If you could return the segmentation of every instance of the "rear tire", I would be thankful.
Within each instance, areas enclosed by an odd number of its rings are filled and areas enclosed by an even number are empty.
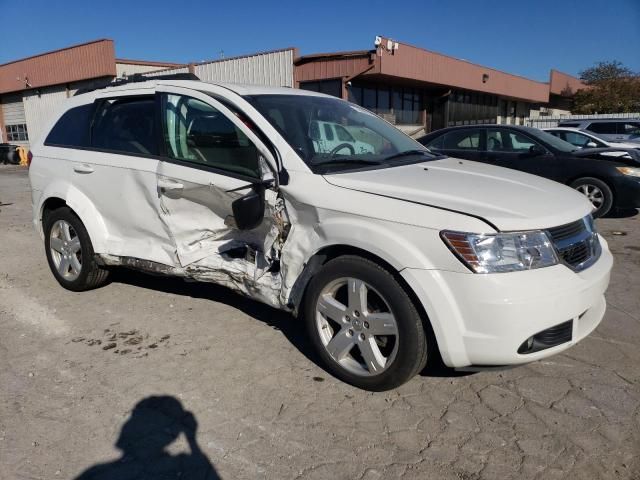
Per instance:
[[[402,385],[423,369],[427,361],[427,343],[421,317],[411,298],[391,273],[372,261],[358,256],[348,255],[331,260],[311,279],[304,300],[304,319],[312,343],[326,369],[339,379],[359,388],[372,391],[385,391]]]
[[[74,212],[69,207],[61,207],[48,213],[44,220],[45,249],[49,266],[54,276],[61,286],[69,290],[78,292],[97,288],[107,283],[109,271],[99,266],[96,262],[91,241],[84,225]]]
[[[578,191],[587,197],[594,207],[593,216],[595,218],[603,217],[610,212],[614,202],[614,196],[612,190],[606,183],[599,179],[591,177],[583,177],[572,182],[570,186]]]

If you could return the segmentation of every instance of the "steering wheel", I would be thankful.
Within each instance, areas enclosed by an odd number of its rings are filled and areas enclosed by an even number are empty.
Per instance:
[[[346,148],[350,150],[350,155],[355,155],[355,150],[353,146],[351,144],[347,143],[342,143],[337,146],[331,150],[330,154],[329,152],[329,157],[333,157],[341,150]]]

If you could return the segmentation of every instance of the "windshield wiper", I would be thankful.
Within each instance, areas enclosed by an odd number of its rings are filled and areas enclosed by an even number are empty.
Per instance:
[[[420,149],[412,149],[414,150],[409,150],[393,154],[384,158],[384,161],[388,161],[394,159],[406,156],[419,155],[424,155],[432,157],[434,154],[428,151]]]
[[[382,162],[377,160],[364,159],[349,157],[333,157],[317,162],[312,162],[311,165],[315,167],[316,166],[320,166],[332,164],[350,164],[373,165],[378,165]]]

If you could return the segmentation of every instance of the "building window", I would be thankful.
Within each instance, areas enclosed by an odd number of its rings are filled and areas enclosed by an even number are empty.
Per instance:
[[[396,87],[390,87],[382,85],[351,85],[348,89],[348,100],[370,110],[376,113],[392,123],[399,124],[420,124],[422,116],[422,98],[421,91],[416,89]]]
[[[304,82],[300,82],[300,89],[322,93],[334,96],[338,98],[342,98],[342,81],[338,79],[334,80],[327,80]]]
[[[498,98],[495,96],[476,92],[456,91],[451,94],[449,98],[448,126],[482,124],[495,123],[498,113]]]
[[[27,128],[27,124],[20,124],[16,125],[6,125],[6,134],[7,142],[25,142],[29,140]]]

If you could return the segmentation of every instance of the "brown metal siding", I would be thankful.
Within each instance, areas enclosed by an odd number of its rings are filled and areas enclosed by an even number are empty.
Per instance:
[[[0,65],[0,94],[34,88],[71,82],[100,77],[116,75],[115,55],[113,40],[100,40],[93,42],[87,43]],[[28,80],[29,85],[25,85],[25,76]]]
[[[586,85],[581,82],[578,78],[569,75],[555,70],[551,70],[550,77],[550,93],[558,95],[570,96],[576,93],[578,90],[586,88]]]
[[[379,48],[380,73],[392,76],[410,79],[458,88],[478,91],[535,102],[548,102],[549,90],[548,84],[531,80],[443,55],[404,44],[399,44],[399,48],[392,53]],[[488,80],[483,84],[483,74],[489,74]],[[386,45],[386,39],[383,39],[382,45]]]
[[[370,64],[369,54],[366,55],[335,59],[325,58],[304,63],[298,63],[295,67],[295,78],[296,84],[300,82],[333,78],[348,77],[358,73],[367,68]]]

